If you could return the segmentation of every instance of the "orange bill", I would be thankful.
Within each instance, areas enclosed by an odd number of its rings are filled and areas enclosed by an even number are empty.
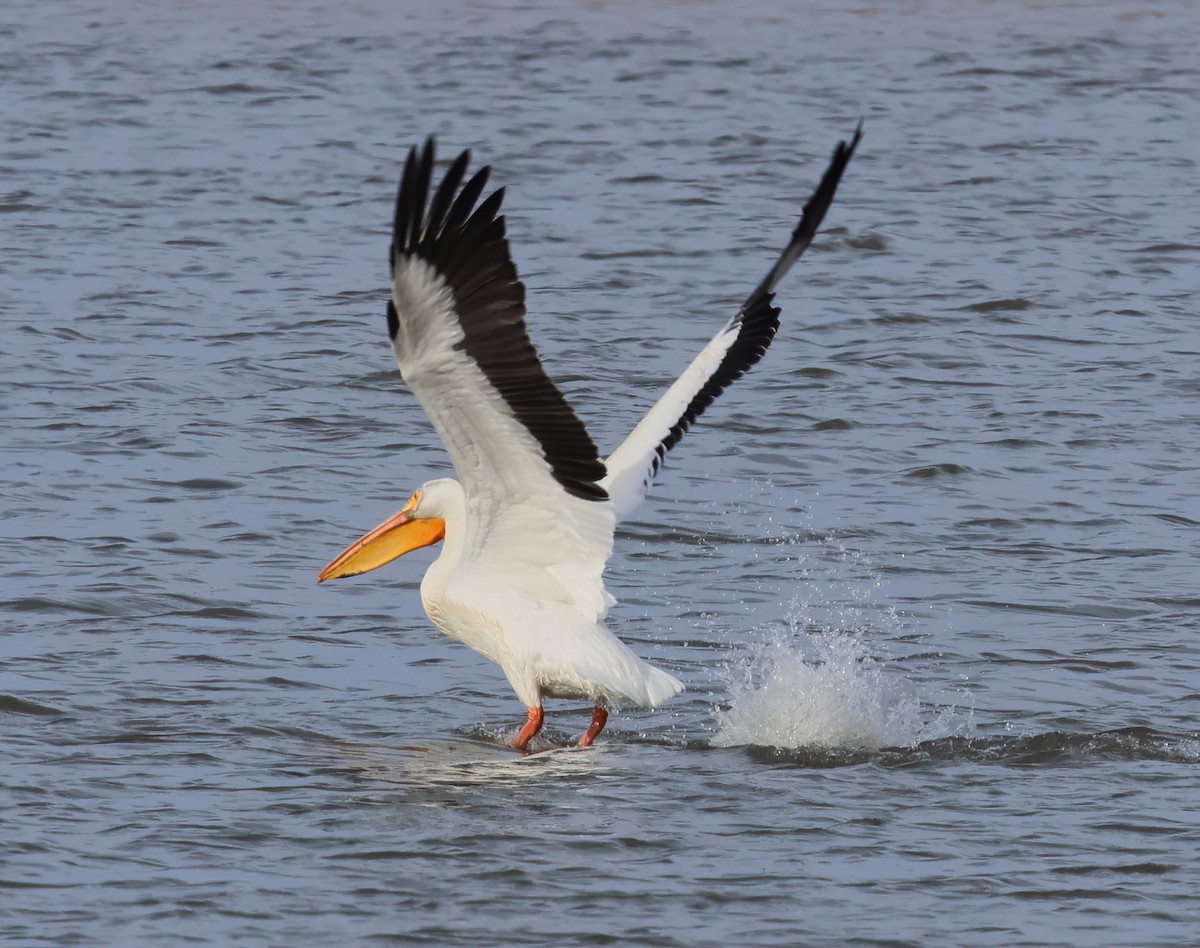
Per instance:
[[[438,518],[414,518],[409,515],[412,504],[398,513],[352,544],[328,565],[318,576],[318,582],[360,574],[377,568],[404,554],[437,542],[445,536],[445,522]]]

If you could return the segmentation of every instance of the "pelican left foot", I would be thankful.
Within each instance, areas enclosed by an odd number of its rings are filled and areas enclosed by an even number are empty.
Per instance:
[[[607,710],[600,706],[595,706],[591,725],[578,742],[578,746],[585,747],[591,746],[595,739],[600,733],[604,727],[608,718],[608,714]]]
[[[544,711],[542,707],[528,707],[527,721],[512,744],[519,751],[526,752],[530,740],[539,733],[543,725],[544,719]]]

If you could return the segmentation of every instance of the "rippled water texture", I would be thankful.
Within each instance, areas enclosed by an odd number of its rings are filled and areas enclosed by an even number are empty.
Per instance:
[[[0,373],[4,575],[0,583],[0,941],[13,945],[643,944],[648,945],[1183,945],[1196,939],[1200,679],[1197,141],[1197,14],[1190,3],[897,2],[856,7],[797,3],[404,4],[400,3],[15,3],[0,8]],[[521,760],[502,745],[524,714],[495,667],[428,631],[415,590],[428,556],[321,589],[314,572],[447,463],[392,365],[383,319],[389,210],[403,150],[429,132],[496,165],[536,337],[550,368],[604,446],[611,448],[765,271],[829,155],[863,116],[867,133],[821,236],[779,295],[785,323],[772,352],[678,447],[651,499],[621,533],[610,575],[614,629],[689,686],[663,710],[619,713],[597,749],[569,750],[588,709],[552,701],[546,752]]]

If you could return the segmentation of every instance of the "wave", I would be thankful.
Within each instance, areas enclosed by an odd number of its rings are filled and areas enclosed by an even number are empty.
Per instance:
[[[871,749],[812,745],[792,748],[775,745],[749,745],[745,750],[753,759],[802,767],[836,767],[857,765],[869,761],[885,767],[915,767],[945,763],[993,764],[1012,767],[1079,766],[1098,761],[1161,762],[1189,765],[1200,765],[1200,735],[1173,733],[1139,726],[1092,732],[1053,731],[1019,736],[949,736],[909,745]]]

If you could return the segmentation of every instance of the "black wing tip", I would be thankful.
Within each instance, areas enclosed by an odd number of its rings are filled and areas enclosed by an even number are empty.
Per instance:
[[[831,161],[809,203],[811,204],[825,199],[825,205],[821,212],[821,217],[831,203],[845,170],[856,151],[864,135],[864,119],[860,118],[853,134],[849,140],[841,140],[835,148],[831,157]],[[820,223],[819,218],[814,225],[814,231]],[[806,204],[804,210],[808,211],[810,205]]]
[[[748,298],[745,305],[749,306],[758,296],[773,292],[794,264],[810,245],[832,204],[843,175],[863,136],[863,120],[860,119],[854,133],[849,140],[842,140],[835,146],[829,163],[818,184],[802,208],[800,218],[793,231],[789,242],[772,268]]]
[[[863,120],[860,119],[850,140],[841,140],[834,149],[830,162],[817,187],[802,209],[802,215],[793,236],[793,241],[804,241],[806,246],[818,229],[831,205],[845,171],[863,136]]]
[[[393,271],[401,256],[417,256],[435,264],[439,262],[435,245],[446,234],[459,231],[486,206],[493,217],[503,198],[503,188],[491,195],[481,204],[479,200],[492,168],[486,165],[477,170],[466,183],[462,183],[471,159],[471,149],[463,149],[449,165],[430,201],[430,191],[436,159],[436,137],[430,134],[423,145],[414,145],[409,149],[396,198],[390,264]]]
[[[822,180],[821,184],[825,184],[825,179],[834,169],[838,169],[838,177],[853,156],[864,135],[864,128],[865,118],[860,117],[852,134],[848,140],[844,139],[839,141],[833,150],[830,166]]]
[[[849,155],[853,154],[862,138],[864,133],[865,117],[860,117],[858,121],[854,132],[849,142],[843,141],[839,143],[839,148],[847,151]]]

